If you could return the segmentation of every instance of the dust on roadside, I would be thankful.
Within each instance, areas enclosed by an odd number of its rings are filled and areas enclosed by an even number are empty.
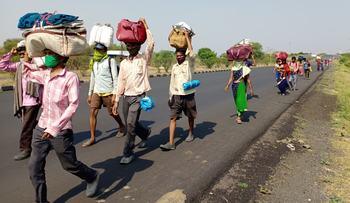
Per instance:
[[[335,110],[336,96],[330,92],[334,71],[331,69],[325,73],[320,82],[315,85],[294,105],[286,111],[258,141],[251,146],[243,156],[236,161],[231,169],[225,174],[196,201],[201,202],[294,202],[329,202],[329,197],[323,192],[324,188],[328,181],[328,173],[332,173],[332,170],[328,167],[330,163],[328,155],[331,149],[330,140],[333,134],[331,120],[331,115]]]

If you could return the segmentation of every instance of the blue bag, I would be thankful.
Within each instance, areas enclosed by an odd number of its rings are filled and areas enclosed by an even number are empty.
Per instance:
[[[200,81],[198,80],[193,80],[185,83],[183,83],[183,87],[185,91],[196,88],[197,87],[200,85]]]
[[[140,105],[142,110],[149,112],[150,111],[154,108],[155,104],[152,98],[148,96],[145,97],[140,100]]]

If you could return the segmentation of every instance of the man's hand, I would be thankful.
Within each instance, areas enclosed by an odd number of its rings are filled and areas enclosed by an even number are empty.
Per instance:
[[[224,89],[226,91],[224,92],[228,92],[229,89],[229,85],[226,85]]]
[[[145,18],[142,17],[138,20],[141,21],[144,25],[147,30],[148,29],[148,25],[145,19]]]
[[[87,99],[87,102],[90,107],[91,101],[92,96],[90,94]]]
[[[14,46],[11,50],[11,52],[13,55],[17,54],[17,50]]]
[[[119,102],[114,102],[112,109],[113,116],[114,115],[118,115],[118,112]]]
[[[47,140],[52,138],[54,137],[50,134],[46,132],[45,131],[42,135],[42,139],[45,140]]]

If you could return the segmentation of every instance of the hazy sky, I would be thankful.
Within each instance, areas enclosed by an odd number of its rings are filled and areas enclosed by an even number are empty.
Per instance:
[[[1,4],[1,22],[0,43],[9,38],[21,37],[21,33],[17,26],[18,19],[27,12],[43,12],[48,11],[76,15],[85,21],[88,32],[95,23],[110,23],[114,27],[123,18],[128,18],[136,21],[140,16],[144,16],[147,20],[156,42],[156,50],[170,49],[167,40],[171,25],[180,21],[184,21],[191,25],[196,33],[193,42],[196,49],[207,47],[211,48],[219,54],[223,53],[232,44],[244,38],[248,38],[261,43],[266,51],[274,51],[283,50],[295,52],[300,51],[318,53],[324,52],[333,53],[346,51],[350,52],[350,28],[349,24],[350,16],[350,0],[217,0],[177,0],[173,1],[159,0],[123,0],[101,0],[97,1],[87,0],[61,0],[57,1],[39,0],[11,0]]]

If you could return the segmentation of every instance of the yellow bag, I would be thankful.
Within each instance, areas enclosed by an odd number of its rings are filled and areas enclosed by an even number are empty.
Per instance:
[[[171,46],[177,49],[186,49],[188,46],[185,34],[185,31],[182,29],[180,29],[174,28],[170,33],[168,38],[170,45]]]

